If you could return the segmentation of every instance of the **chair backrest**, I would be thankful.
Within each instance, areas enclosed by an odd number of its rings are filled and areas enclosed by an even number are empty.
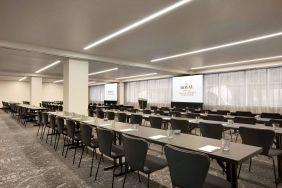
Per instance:
[[[187,113],[186,117],[189,118],[195,119],[196,117],[200,117],[200,114],[196,113]]]
[[[131,108],[130,107],[127,111],[132,113],[136,113],[137,111],[137,109]]]
[[[203,137],[206,137],[216,139],[220,139],[222,138],[223,126],[221,124],[211,123],[200,122],[199,125],[200,130]]]
[[[278,113],[261,113],[260,117],[263,118],[280,119],[282,118],[282,116]]]
[[[106,114],[106,115],[109,121],[110,120],[114,120],[115,118],[115,113],[111,111],[107,111]]]
[[[179,111],[174,111],[170,113],[172,114],[171,115],[175,117],[181,117],[181,112]]]
[[[156,106],[151,106],[150,109],[154,111],[155,111],[159,108]]]
[[[143,112],[145,114],[151,114],[151,110],[147,109],[144,109]]]
[[[101,110],[96,110],[96,114],[98,118],[103,119],[104,119],[104,112]]]
[[[68,137],[73,138],[74,138],[75,130],[75,121],[71,120],[67,119],[69,120],[66,120],[67,135]]]
[[[167,107],[161,107],[160,110],[163,111],[169,111],[171,110]]]
[[[139,114],[131,114],[131,124],[137,124],[141,125],[142,123],[143,116]]]
[[[49,117],[50,123],[50,127],[53,129],[55,129],[56,125],[56,117],[54,115],[50,115]]]
[[[111,156],[112,144],[114,139],[114,135],[112,131],[98,127],[97,129],[97,133],[98,145],[100,152],[108,156]]]
[[[274,123],[279,125],[278,126],[278,127],[282,127],[282,119],[271,119],[268,123],[264,124],[268,126],[273,126]]]
[[[127,122],[126,113],[118,113],[117,115],[118,119],[118,122],[121,122],[126,123]]]
[[[252,112],[246,111],[236,111],[235,114],[235,116],[239,116],[250,117],[254,117],[254,114],[250,113]]]
[[[207,115],[202,117],[204,118],[202,119],[208,120],[217,121],[221,121],[226,122],[227,120],[223,117],[225,116],[219,115]]]
[[[168,168],[169,168],[172,185],[181,188],[189,188],[187,187],[196,188],[202,188],[204,184],[208,171],[210,163],[209,159],[207,155],[199,152],[195,152],[187,150],[180,149],[169,145],[166,145],[164,148],[165,153],[168,164]]]
[[[42,120],[44,125],[47,125],[48,123],[48,113],[43,113],[42,116]]]
[[[256,124],[256,119],[252,117],[234,117],[234,121],[235,123],[250,124]]]
[[[94,115],[93,109],[90,107],[88,109],[88,116],[93,117]]]
[[[183,133],[187,133],[188,132],[189,122],[187,120],[183,119],[177,119],[173,118],[172,117],[171,122],[172,129],[176,130],[180,130],[182,134]]]
[[[231,112],[227,110],[217,110],[217,114],[222,115],[226,115]]]
[[[251,145],[263,148],[262,155],[267,155],[270,148],[273,142],[274,136],[275,136],[275,132],[273,130],[263,129],[259,129],[244,127],[239,127],[239,132],[242,139],[242,143],[244,144]]]
[[[161,129],[163,122],[162,118],[157,116],[149,116],[149,119],[151,127],[154,128]]]
[[[64,130],[64,118],[58,116],[56,119],[57,119],[57,123],[58,131],[60,134],[63,134]]]
[[[144,166],[147,154],[148,147],[148,143],[143,139],[138,138],[129,136],[127,135],[122,135],[122,139],[125,156],[126,163],[133,169],[142,171],[144,170]]]
[[[80,126],[81,136],[82,143],[86,146],[90,146],[91,144],[92,131],[92,127],[89,125],[85,124],[81,124]]]

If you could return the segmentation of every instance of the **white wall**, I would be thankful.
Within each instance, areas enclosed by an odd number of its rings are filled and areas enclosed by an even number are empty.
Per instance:
[[[9,81],[0,81],[0,103],[1,101],[0,107],[2,107],[2,101],[20,102],[25,101],[29,101],[30,99],[30,82]]]
[[[43,83],[42,88],[42,101],[63,101],[63,84],[46,83]]]
[[[0,81],[0,107],[2,107],[2,101],[5,101],[18,102],[22,103],[22,101],[30,101],[30,82],[9,81]],[[63,84],[43,83],[42,86],[42,100],[45,101],[63,101]]]

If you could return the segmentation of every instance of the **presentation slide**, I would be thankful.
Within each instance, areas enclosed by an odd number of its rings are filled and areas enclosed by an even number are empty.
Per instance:
[[[105,100],[108,101],[117,101],[117,83],[114,83],[110,84],[105,84]]]
[[[198,103],[202,103],[203,101],[203,75],[197,75],[193,76],[173,77],[173,102],[185,102]]]

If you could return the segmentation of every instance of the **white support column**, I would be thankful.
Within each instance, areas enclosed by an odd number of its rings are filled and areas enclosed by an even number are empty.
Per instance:
[[[88,115],[88,62],[86,61],[71,59],[69,59],[69,61],[64,63],[64,69],[63,73],[64,77],[64,86],[63,99],[64,111],[70,112],[74,112],[79,114]]]
[[[42,101],[42,78],[40,77],[31,77],[30,88],[30,104],[32,105],[39,106]]]
[[[121,81],[118,85],[118,104],[123,105],[124,105],[125,93],[124,83],[122,82]]]

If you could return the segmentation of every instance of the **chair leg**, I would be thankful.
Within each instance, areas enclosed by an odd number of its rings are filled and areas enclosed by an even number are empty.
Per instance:
[[[75,147],[73,159],[73,165],[75,161],[76,151],[77,148]]]
[[[148,174],[147,187],[148,188],[149,188],[150,180],[150,174]]]
[[[68,138],[67,143],[67,149],[65,155],[65,159],[67,156],[67,154],[69,149],[69,145],[70,143]]]
[[[276,170],[274,158],[272,156],[273,168],[274,176],[276,188],[277,188],[277,183],[278,185],[277,179]]]
[[[239,180],[240,173],[242,166],[242,164],[240,164],[240,165],[237,177]]]
[[[38,123],[38,127],[37,136],[38,136],[40,129],[41,125],[39,124]]]
[[[114,159],[114,165],[113,172],[112,176],[113,174],[112,179],[112,188],[114,187],[114,181],[115,173],[116,165],[116,161]]]
[[[49,127],[48,130],[46,140],[46,144],[48,142],[48,138],[50,129]]]
[[[129,166],[125,165],[125,176],[124,177],[123,184],[122,188],[124,188],[125,183],[128,171],[128,167]]]
[[[95,181],[96,181],[99,169],[102,157],[103,157],[103,154],[101,154],[98,165],[95,176]]]
[[[138,175],[139,182],[141,182],[141,179],[139,171],[137,171]]]
[[[249,164],[249,172],[251,172],[252,159],[251,157]]]
[[[81,162],[84,152],[85,145],[84,147],[83,145],[82,150],[81,156],[79,161],[78,168],[80,167]]]
[[[64,138],[63,142],[64,140],[62,152],[62,157],[64,155],[64,151],[66,139],[66,136],[63,136]]]
[[[92,175],[93,163],[94,159],[94,155],[96,150],[94,149],[93,148],[92,155],[91,167],[90,172],[90,178]]]
[[[56,145],[55,150],[57,150],[60,139],[60,135],[62,134],[59,134]]]

